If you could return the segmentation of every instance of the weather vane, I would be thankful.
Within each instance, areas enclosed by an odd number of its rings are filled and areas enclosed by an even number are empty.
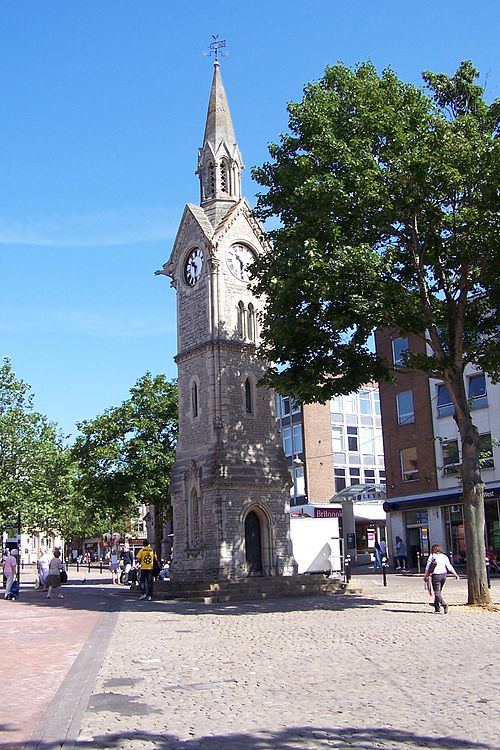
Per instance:
[[[219,49],[220,50],[226,47],[226,40],[220,40],[218,35],[212,35],[213,42],[209,43],[209,51],[204,53],[205,55],[209,56],[213,54],[214,56],[215,62],[218,62]],[[224,51],[220,55],[225,55]]]

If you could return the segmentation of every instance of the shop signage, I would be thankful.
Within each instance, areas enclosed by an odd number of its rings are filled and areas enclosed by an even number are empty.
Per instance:
[[[342,508],[321,508],[315,507],[314,512],[314,518],[338,518],[342,517]]]

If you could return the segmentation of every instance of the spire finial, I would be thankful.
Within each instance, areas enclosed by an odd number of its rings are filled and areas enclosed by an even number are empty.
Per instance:
[[[226,47],[226,40],[219,39],[219,35],[212,35],[213,40],[209,45],[209,52],[207,53],[209,56],[213,54],[214,56],[215,63],[218,63],[218,58],[219,50]]]

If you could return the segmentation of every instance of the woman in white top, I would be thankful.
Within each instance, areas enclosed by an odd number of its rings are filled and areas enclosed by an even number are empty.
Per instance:
[[[53,589],[61,587],[61,571],[63,567],[60,558],[60,549],[54,549],[54,555],[49,564],[48,576],[46,582],[48,592],[46,597],[50,600]],[[58,594],[58,598],[63,598],[63,594]]]
[[[434,593],[434,608],[436,613],[440,612],[441,605],[445,614],[448,614],[448,606],[442,595],[442,591],[449,571],[453,574],[458,581],[459,577],[452,565],[448,557],[443,552],[440,546],[436,544],[431,547],[431,553],[428,558],[425,571],[424,580],[427,582],[431,576]]]

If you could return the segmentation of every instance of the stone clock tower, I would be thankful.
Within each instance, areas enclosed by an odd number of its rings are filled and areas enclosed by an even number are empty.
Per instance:
[[[174,524],[174,548],[171,568],[176,580],[243,577],[249,575],[292,575],[295,571],[289,536],[288,510],[290,478],[275,424],[274,393],[257,385],[266,367],[255,355],[259,337],[259,303],[248,288],[249,269],[255,257],[269,249],[263,230],[241,193],[242,160],[236,139],[217,60],[211,89],[203,145],[198,154],[198,174],[200,182],[200,206],[186,205],[170,259],[159,273],[170,277],[177,293],[179,415],[180,429],[171,487]]]

